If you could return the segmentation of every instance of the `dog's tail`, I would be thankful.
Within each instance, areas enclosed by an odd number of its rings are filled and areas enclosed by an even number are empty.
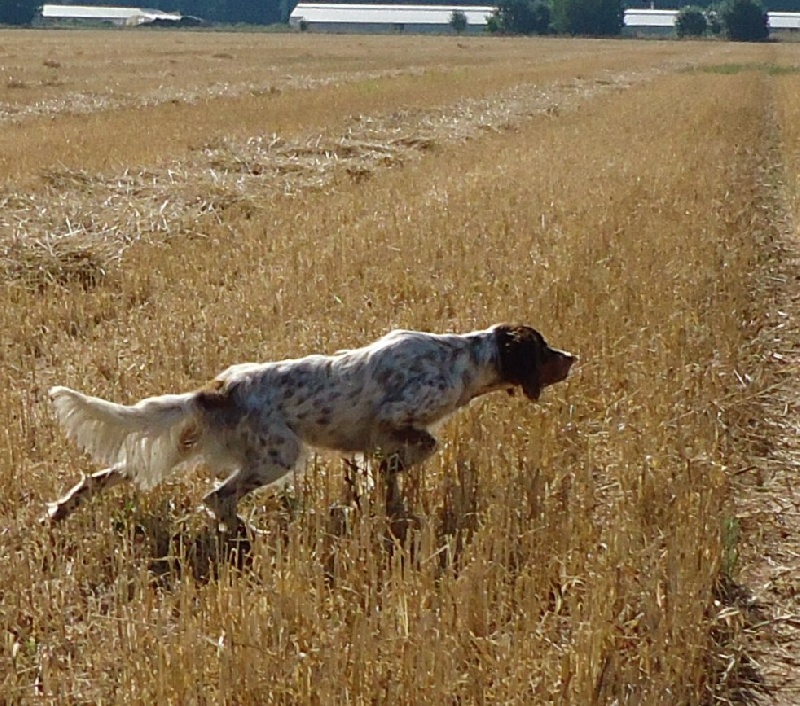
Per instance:
[[[51,388],[50,393],[58,418],[68,437],[100,463],[117,467],[141,488],[146,490],[155,486],[177,465],[187,460],[200,432],[196,392],[177,395],[164,395],[143,400],[132,406],[117,404],[60,386]]]

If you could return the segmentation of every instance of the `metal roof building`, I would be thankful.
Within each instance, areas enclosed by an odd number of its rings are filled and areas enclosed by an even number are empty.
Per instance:
[[[299,3],[290,15],[290,25],[300,28],[336,32],[444,32],[450,30],[450,22],[453,11],[462,11],[467,19],[467,32],[485,30],[487,19],[496,11],[494,6],[424,5],[386,5],[362,4]]]
[[[624,21],[626,27],[637,28],[674,28],[675,21],[678,11],[674,10],[648,9],[626,9],[624,13]]]
[[[675,25],[675,20],[678,14],[679,10],[635,9],[626,9],[625,14],[625,27],[631,30],[638,30],[656,32],[667,32],[673,30]],[[800,30],[800,13],[776,12],[767,12],[770,31],[795,31]]]
[[[796,31],[800,30],[800,13],[778,12],[768,12],[769,24],[770,30],[791,30]]]
[[[151,9],[128,7],[114,7],[46,4],[42,6],[42,17],[44,21],[71,21],[108,22],[120,26],[134,26],[151,22],[158,19],[163,20],[180,21],[181,17],[180,13],[169,13]]]

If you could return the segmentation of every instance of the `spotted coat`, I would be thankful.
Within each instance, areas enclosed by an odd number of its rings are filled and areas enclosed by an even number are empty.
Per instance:
[[[227,479],[204,499],[208,508],[225,522],[235,516],[236,503],[251,490],[276,482],[295,468],[308,447],[331,449],[343,453],[379,453],[405,470],[433,455],[437,443],[431,432],[435,425],[476,398],[493,391],[520,388],[529,399],[536,400],[544,387],[566,379],[575,357],[550,347],[536,330],[527,326],[498,325],[466,334],[434,334],[399,329],[362,348],[283,361],[233,365],[202,389],[181,395],[165,395],[147,399],[133,406],[117,405],[61,387],[50,390],[57,413],[67,435],[109,468],[84,480],[49,508],[50,519],[62,519],[95,491],[129,478],[144,489],[152,487],[175,468],[203,461]]]

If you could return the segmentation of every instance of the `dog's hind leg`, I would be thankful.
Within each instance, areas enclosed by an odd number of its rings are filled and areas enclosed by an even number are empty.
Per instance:
[[[300,441],[292,431],[285,429],[271,429],[267,432],[246,434],[242,440],[244,450],[244,458],[239,468],[226,478],[221,485],[204,497],[203,501],[205,505],[215,517],[223,531],[233,531],[240,523],[237,514],[237,503],[249,493],[261,487],[272,484],[287,475],[293,468],[300,457],[302,446]]]
[[[249,493],[266,484],[259,473],[248,467],[243,467],[235,471],[217,488],[204,496],[203,503],[218,524],[219,530],[223,532],[234,532],[242,522],[237,513],[237,508],[239,500]]]
[[[131,479],[121,470],[122,466],[114,466],[82,478],[82,480],[63,496],[53,503],[48,503],[46,515],[42,519],[43,521],[56,522],[63,520],[75,511],[82,503],[101,491],[110,488]]]

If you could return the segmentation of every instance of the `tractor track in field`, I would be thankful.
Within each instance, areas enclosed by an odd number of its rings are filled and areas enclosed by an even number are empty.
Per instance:
[[[738,677],[743,703],[779,706],[796,706],[800,701],[800,237],[780,153],[781,142],[779,121],[773,117],[771,127],[774,135],[766,184],[768,209],[774,233],[766,253],[768,261],[755,280],[761,291],[758,299],[767,305],[755,345],[761,352],[758,404],[762,417],[752,420],[752,438],[742,440],[753,449],[753,463],[734,479],[741,565],[738,603],[742,608],[745,664]]]

